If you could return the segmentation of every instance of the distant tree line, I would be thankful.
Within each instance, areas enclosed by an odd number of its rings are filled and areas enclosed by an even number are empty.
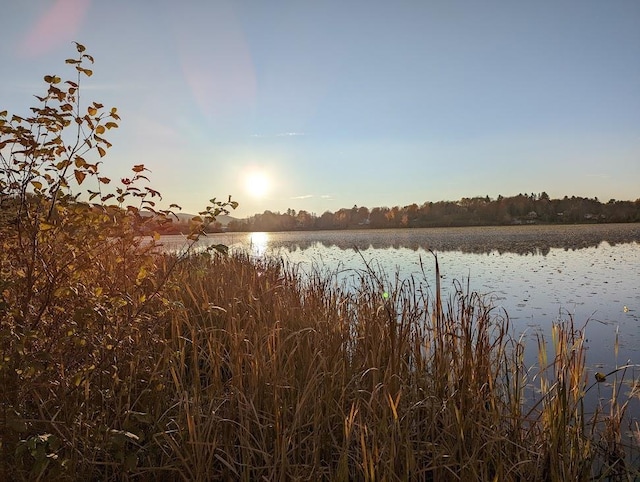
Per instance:
[[[420,205],[414,203],[403,207],[375,207],[371,209],[364,206],[341,209],[335,212],[326,211],[320,216],[303,210],[297,211],[290,209],[283,213],[268,211],[243,219],[230,221],[226,228],[218,221],[206,225],[205,232],[237,231],[293,231],[318,230],[408,228],[536,224],[618,223],[640,222],[640,199],[633,201],[622,201],[611,199],[606,203],[599,202],[598,198],[570,197],[566,196],[561,199],[550,199],[546,192],[504,197],[500,195],[494,200],[488,196],[483,197],[463,198],[458,201],[426,202]],[[192,216],[174,217],[170,216],[162,222],[145,222],[140,227],[142,233],[154,231],[163,234],[190,233]],[[18,199],[3,198],[0,211],[0,225],[11,223],[17,207]]]
[[[162,235],[189,234],[192,228],[192,222],[168,217],[169,222],[157,223],[149,223],[145,230],[148,232],[156,232]],[[203,227],[202,231],[206,233],[216,233],[223,232],[224,228],[221,223],[216,221]]]
[[[622,223],[640,222],[640,199],[633,201],[619,201],[612,199],[605,203],[600,202],[598,198],[570,197],[566,196],[561,199],[550,199],[546,192],[504,197],[500,194],[495,200],[487,196],[483,197],[463,198],[457,201],[426,202],[420,205],[414,203],[403,207],[362,207],[343,208],[335,212],[326,211],[320,216],[303,210],[299,211],[288,209],[285,213],[266,211],[246,219],[230,221],[228,231],[277,231],[379,228],[405,228],[532,224]]]
[[[179,234],[188,234],[192,232],[193,224],[193,220],[197,216],[185,215],[174,215],[158,216],[148,211],[140,211],[140,216],[136,218],[133,223],[133,227],[139,234],[146,235],[157,233],[162,235]],[[10,225],[15,225],[20,214],[21,199],[18,197],[0,196],[0,227]],[[202,225],[202,231],[208,233],[215,233],[225,231],[222,223],[216,221]],[[99,206],[95,205],[92,210],[112,215],[117,211],[126,211],[121,208],[116,206]],[[31,193],[25,193],[25,202],[34,202],[35,196]],[[74,205],[81,206],[88,206],[88,204],[76,201]]]

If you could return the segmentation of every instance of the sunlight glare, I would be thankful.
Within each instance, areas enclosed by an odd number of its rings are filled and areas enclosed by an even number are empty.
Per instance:
[[[264,255],[267,249],[269,242],[269,237],[268,233],[264,232],[255,232],[250,234],[250,242],[252,254],[255,256],[260,257]]]
[[[269,179],[265,173],[260,171],[254,171],[247,174],[245,180],[245,191],[250,195],[255,198],[262,198],[268,193],[270,185]]]

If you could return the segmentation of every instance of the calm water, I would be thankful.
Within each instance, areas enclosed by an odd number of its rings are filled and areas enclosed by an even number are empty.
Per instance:
[[[577,327],[585,327],[588,343],[588,365],[605,373],[627,363],[640,364],[640,224],[621,225],[528,226],[304,232],[274,233],[232,233],[209,235],[204,239],[203,244],[223,243],[234,249],[244,249],[256,256],[277,255],[299,265],[302,270],[311,270],[315,266],[339,271],[344,279],[365,268],[363,257],[372,265],[384,269],[392,279],[397,272],[402,279],[414,275],[432,290],[435,285],[435,267],[428,247],[438,254],[444,290],[452,292],[455,280],[470,284],[470,289],[491,297],[494,304],[508,313],[516,333],[524,333],[529,347],[535,347],[536,333],[547,333],[552,321],[573,317]],[[163,239],[169,249],[180,249],[186,241],[180,236],[168,236]],[[616,337],[620,343],[617,359],[614,352]],[[640,376],[640,370],[635,369],[634,377]]]

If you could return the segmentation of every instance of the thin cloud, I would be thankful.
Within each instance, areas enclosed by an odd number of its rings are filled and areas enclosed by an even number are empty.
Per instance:
[[[309,194],[305,195],[304,195],[292,197],[290,199],[294,200],[307,199],[314,197],[313,195]]]
[[[250,135],[250,137],[259,138],[285,137],[292,137],[303,136],[307,135],[305,133],[297,132],[286,132],[284,133],[279,133],[272,135],[255,133]]]
[[[320,198],[329,200],[333,200],[333,196],[331,195],[321,195]]]
[[[3,91],[8,92],[26,93],[30,94],[34,92],[40,92],[45,96],[47,88],[48,88],[44,82],[28,82],[20,84],[14,83],[5,83],[2,88]]]

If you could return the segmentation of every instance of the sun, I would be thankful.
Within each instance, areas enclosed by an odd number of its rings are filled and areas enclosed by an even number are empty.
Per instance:
[[[262,198],[269,192],[270,186],[270,181],[268,177],[264,172],[260,171],[250,171],[246,176],[244,182],[245,192],[251,196],[255,198]]]

